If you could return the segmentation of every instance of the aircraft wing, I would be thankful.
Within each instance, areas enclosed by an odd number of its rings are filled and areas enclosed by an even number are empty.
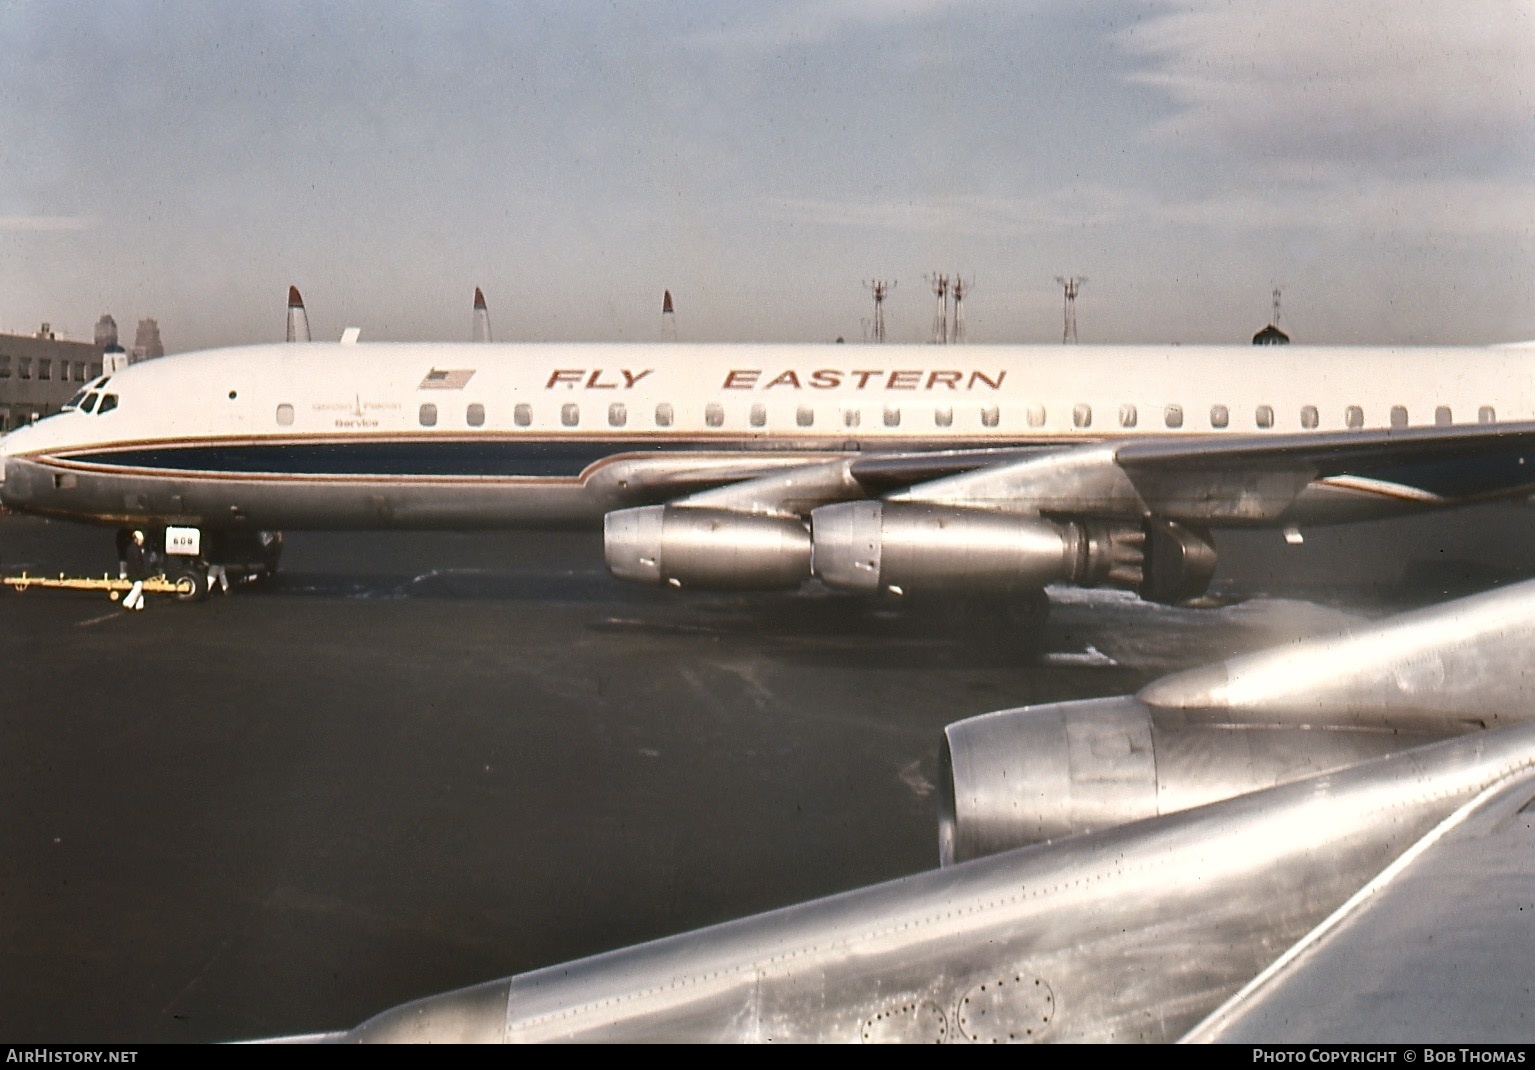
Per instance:
[[[1214,434],[1199,436],[1139,436],[1109,443],[1111,460],[1135,480],[1175,474],[1287,470],[1310,479],[1351,475],[1412,482],[1436,494],[1457,497],[1535,483],[1527,464],[1535,467],[1535,421],[1528,422],[1444,427],[1277,434]],[[927,451],[878,450],[855,455],[847,463],[847,471],[863,493],[875,495],[1052,455],[1102,449],[1102,442],[1093,441],[1077,446],[1043,445]],[[750,465],[704,465],[692,484],[678,479],[672,467],[655,464],[622,473],[629,487],[655,491],[679,490],[689,494],[753,480],[804,465],[823,463],[822,459],[770,454],[752,457]],[[842,495],[829,495],[811,504],[845,499]]]
[[[1446,499],[1463,499],[1528,486],[1535,482],[1535,422],[1278,435],[1215,435],[1197,438],[1140,438],[1116,449],[1116,460],[1132,477],[1160,473],[1285,468],[1308,471],[1322,479],[1353,475],[1404,485]]]
[[[1286,468],[1324,478],[1347,475],[1418,480],[1414,485],[1456,496],[1535,482],[1535,474],[1524,470],[1535,463],[1535,422],[1295,434],[1213,434],[1205,436],[1139,436],[1113,446],[1114,461],[1134,477],[1158,474]],[[1038,456],[1041,448],[1022,448],[944,451],[931,453],[875,453],[855,460],[850,470],[859,481],[874,489],[891,489]]]
[[[1152,601],[1178,603],[1203,595],[1214,573],[1217,552],[1209,530],[1217,527],[1333,523],[1531,491],[1535,478],[1535,423],[1315,434],[1221,434],[1194,438],[1143,436],[1076,444],[935,452],[894,451],[777,458],[772,469],[716,470],[717,483],[680,494],[663,493],[638,469],[615,467],[610,481],[632,500],[643,497],[651,503],[612,510],[605,515],[605,558],[614,575],[639,582],[701,588],[794,588],[813,575],[828,587],[864,594],[998,597],[1024,604],[1049,584],[1122,587]]]
[[[1535,774],[1526,772],[1494,786],[1450,817],[1295,947],[1184,1038],[1188,1041],[1240,1043],[1528,1043],[1535,1030]]]

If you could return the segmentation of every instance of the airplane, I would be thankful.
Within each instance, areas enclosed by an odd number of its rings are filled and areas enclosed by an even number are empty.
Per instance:
[[[191,581],[189,598],[206,594],[208,568],[229,558],[256,577],[277,570],[283,530],[603,526],[607,567],[619,578],[683,588],[794,589],[807,581],[919,607],[959,595],[1034,624],[1048,611],[1047,585],[1118,586],[1157,603],[1187,603],[1204,593],[1216,568],[1214,529],[1273,525],[1300,539],[1301,527],[1527,495],[1535,485],[1535,385],[1528,347],[843,346],[823,345],[364,343],[350,327],[339,344],[299,341],[188,353],[134,365],[89,383],[61,412],[0,439],[0,504],[17,511],[147,531]],[[290,337],[308,334],[300,297],[290,293]]]
[[[939,869],[417,1001],[384,1012],[349,1030],[297,1039],[332,1042],[700,1041],[705,1042],[963,1042],[1526,1043],[1535,1037],[1528,992],[1535,977],[1535,680],[1506,668],[1523,663],[1535,625],[1535,580],[1425,610],[1161,678],[1134,695],[1005,710],[960,721],[945,729]]]

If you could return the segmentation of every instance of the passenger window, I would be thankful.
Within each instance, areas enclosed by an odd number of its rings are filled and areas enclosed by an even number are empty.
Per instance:
[[[948,427],[952,426],[953,420],[953,411],[951,407],[939,407],[935,409],[935,425],[941,427]]]
[[[861,415],[861,411],[857,409],[846,409],[843,414],[845,428],[856,428],[860,425]]]
[[[673,406],[668,403],[662,403],[657,405],[655,412],[655,422],[658,427],[668,427],[672,426],[674,415]]]
[[[1221,429],[1228,427],[1229,423],[1229,409],[1224,405],[1217,404],[1212,406],[1210,413],[1210,420],[1212,428]]]
[[[796,421],[798,426],[803,427],[809,427],[813,425],[814,420],[814,416],[812,408],[808,406],[799,406],[796,413]]]
[[[1441,405],[1435,408],[1435,425],[1439,427],[1447,427],[1452,425],[1453,421],[1450,407]]]
[[[1345,425],[1350,429],[1359,429],[1363,427],[1364,421],[1363,409],[1359,406],[1348,406],[1345,412]]]
[[[88,414],[93,412],[100,395],[94,392],[87,395],[84,401],[80,406],[81,411]]]
[[[1120,406],[1119,418],[1121,426],[1125,428],[1133,428],[1137,425],[1138,415],[1136,406],[1132,404],[1124,404]]]
[[[514,410],[514,421],[517,427],[528,427],[531,423],[531,406],[526,403],[520,403],[515,405]]]
[[[1408,412],[1406,407],[1399,405],[1391,406],[1390,413],[1390,425],[1393,429],[1406,428],[1408,425]]]
[[[1257,427],[1261,429],[1268,429],[1273,427],[1274,423],[1274,411],[1272,407],[1268,405],[1261,405],[1257,407],[1255,415],[1255,422]]]
[[[106,394],[102,396],[96,415],[103,415],[115,409],[118,405],[118,395],[114,394]]]
[[[1313,405],[1307,405],[1302,407],[1301,414],[1301,424],[1304,429],[1316,429],[1319,425],[1319,412],[1317,407]]]
[[[485,421],[485,409],[483,404],[477,403],[473,403],[468,406],[466,414],[466,421],[469,426],[474,427],[480,427],[484,425]]]
[[[993,428],[998,427],[1000,420],[1000,411],[998,406],[986,406],[981,409],[981,422],[984,427]]]
[[[891,407],[887,407],[884,411],[884,425],[887,427],[897,427],[900,425],[901,413],[899,408]]]
[[[1478,412],[1478,422],[1482,424],[1489,424],[1497,422],[1494,408],[1490,406],[1481,406]]]
[[[276,420],[279,425],[284,426],[290,426],[294,423],[295,413],[293,405],[286,403],[277,405],[276,414]]]
[[[705,419],[706,425],[712,428],[717,428],[723,425],[724,417],[723,407],[717,403],[711,403],[706,406],[705,413]]]
[[[627,421],[627,413],[625,403],[613,403],[609,405],[608,416],[608,421],[611,426],[616,428],[625,426]]]
[[[438,416],[437,406],[433,403],[424,403],[420,406],[419,413],[419,422],[422,427],[432,427],[437,424]]]
[[[750,409],[750,420],[751,426],[760,428],[765,426],[766,422],[766,412],[765,405],[761,403],[754,403]]]
[[[1073,414],[1073,425],[1077,428],[1087,428],[1091,426],[1092,418],[1092,413],[1090,405],[1084,404],[1078,404],[1074,407]]]
[[[575,403],[567,403],[561,406],[561,421],[564,426],[571,427],[579,426],[579,406]]]
[[[1035,428],[1042,427],[1046,420],[1046,411],[1044,407],[1039,405],[1031,406],[1027,409],[1026,417],[1028,425]]]
[[[1165,407],[1164,415],[1165,425],[1169,428],[1176,429],[1183,427],[1184,415],[1181,406],[1177,405],[1169,405]]]

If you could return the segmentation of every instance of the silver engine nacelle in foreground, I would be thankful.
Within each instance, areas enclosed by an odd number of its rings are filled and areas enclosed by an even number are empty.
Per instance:
[[[1087,522],[1059,522],[1039,517],[916,503],[862,500],[819,507],[811,513],[815,574],[830,587],[869,593],[890,589],[906,592],[979,592],[1038,589],[1059,581],[1086,586],[1109,584],[1136,590],[1141,584],[1144,534],[1139,527]]]
[[[604,550],[607,567],[617,577],[644,583],[716,589],[777,589],[798,587],[811,573],[811,541],[803,522],[796,517],[750,514],[726,510],[669,506],[648,506],[609,512],[604,519]]]
[[[944,732],[940,793],[940,861],[948,865],[1034,843],[1115,826],[1243,794],[1390,754],[1455,732],[1454,727],[1416,732],[1192,721],[1182,712],[1155,711],[1132,696],[1016,708],[978,716],[948,725]]]

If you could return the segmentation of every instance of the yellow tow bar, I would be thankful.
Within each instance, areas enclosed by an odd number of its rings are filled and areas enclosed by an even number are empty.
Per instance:
[[[0,577],[0,582],[20,592],[32,588],[107,591],[111,600],[116,601],[132,589],[134,581],[105,575],[99,578],[83,577],[68,577],[62,574],[56,578],[31,576],[24,572],[20,575]],[[162,574],[143,580],[144,593],[172,594],[182,598],[190,598],[196,593],[195,580],[188,576],[180,576],[174,582]]]

